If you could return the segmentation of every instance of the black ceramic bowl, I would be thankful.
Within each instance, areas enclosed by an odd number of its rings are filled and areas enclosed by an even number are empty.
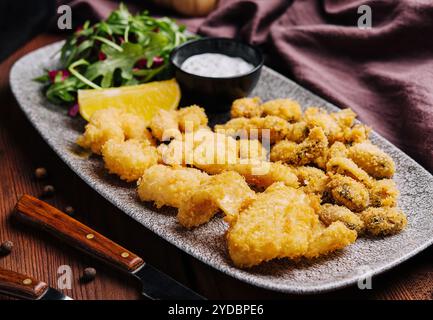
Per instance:
[[[264,60],[261,52],[256,48],[245,43],[236,40],[225,38],[204,38],[188,42],[176,48],[172,53],[170,59],[177,80],[182,90],[183,99],[183,103],[188,104],[198,104],[213,113],[217,113],[226,112],[230,107],[233,100],[247,96],[255,87],[259,79]],[[206,53],[218,53],[243,59],[255,67],[247,73],[238,76],[219,78],[199,76],[187,72],[181,69],[183,62],[191,56]]]

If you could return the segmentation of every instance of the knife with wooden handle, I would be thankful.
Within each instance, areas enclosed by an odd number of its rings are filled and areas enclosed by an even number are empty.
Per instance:
[[[32,277],[9,270],[4,269],[0,268],[0,293],[2,293],[14,297],[30,300],[72,300],[71,298],[56,290],[50,287],[45,283],[37,280]]]
[[[103,261],[112,265],[134,276],[140,280],[142,284],[142,294],[149,299],[158,300],[170,300],[174,299],[185,300],[203,300],[204,298],[196,293],[145,262],[135,254],[119,245],[83,224],[60,211],[47,203],[29,195],[23,195],[19,200],[16,206],[15,214],[20,220],[37,226],[60,238],[75,247],[98,258]]]

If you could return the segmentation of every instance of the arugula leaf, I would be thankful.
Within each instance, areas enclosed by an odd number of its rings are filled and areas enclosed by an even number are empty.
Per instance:
[[[120,70],[120,74],[123,79],[127,81],[132,79],[133,76],[132,69],[136,62],[145,55],[144,48],[138,44],[128,43],[124,43],[122,47],[124,51],[120,52],[104,44],[101,48],[102,52],[108,57],[105,60],[97,62],[89,66],[85,74],[86,78],[92,81],[102,76],[101,85],[102,88],[107,88],[112,86],[114,74],[116,70]]]

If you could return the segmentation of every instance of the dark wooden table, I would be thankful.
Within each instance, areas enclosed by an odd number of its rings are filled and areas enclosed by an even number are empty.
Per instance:
[[[209,298],[216,299],[249,299],[253,298],[272,299],[338,298],[399,299],[433,299],[433,247],[427,250],[411,260],[388,272],[373,279],[371,290],[360,290],[354,287],[318,296],[291,296],[272,292],[250,286],[227,276],[194,259],[152,233],[111,205],[83,182],[61,161],[41,138],[20,110],[9,88],[9,72],[13,63],[24,54],[59,39],[56,35],[39,35],[19,50],[0,65],[0,241],[13,240],[15,247],[11,254],[0,258],[0,267],[7,268],[26,273],[57,287],[58,269],[60,265],[69,265],[73,272],[72,290],[62,290],[75,299],[138,299],[137,287],[131,279],[98,263],[79,252],[68,247],[50,236],[21,225],[10,219],[10,215],[19,196],[26,192],[39,197],[45,184],[55,185],[55,195],[47,201],[62,210],[67,206],[73,206],[76,212],[75,217],[140,255],[147,261],[173,277]],[[84,284],[79,281],[82,272],[86,266],[94,266],[98,271],[96,281]],[[34,179],[34,169],[40,166],[47,167],[50,176],[44,182]]]

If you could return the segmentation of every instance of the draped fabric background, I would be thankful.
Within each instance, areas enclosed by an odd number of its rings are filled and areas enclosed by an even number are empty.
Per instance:
[[[427,0],[220,0],[218,8],[206,18],[179,18],[191,31],[210,36],[223,36],[239,38],[262,47],[267,54],[267,64],[297,82],[340,107],[350,107],[356,111],[362,120],[418,161],[433,173],[433,42],[430,38],[433,33],[433,1]],[[105,18],[117,4],[111,1],[97,0],[75,0],[68,1],[73,7],[74,17]],[[356,9],[364,3],[372,8],[373,25],[372,29],[358,29],[357,24],[359,16]],[[131,5],[134,10],[146,8],[151,9],[151,14],[175,16],[172,12],[149,7],[144,0],[134,0]]]

